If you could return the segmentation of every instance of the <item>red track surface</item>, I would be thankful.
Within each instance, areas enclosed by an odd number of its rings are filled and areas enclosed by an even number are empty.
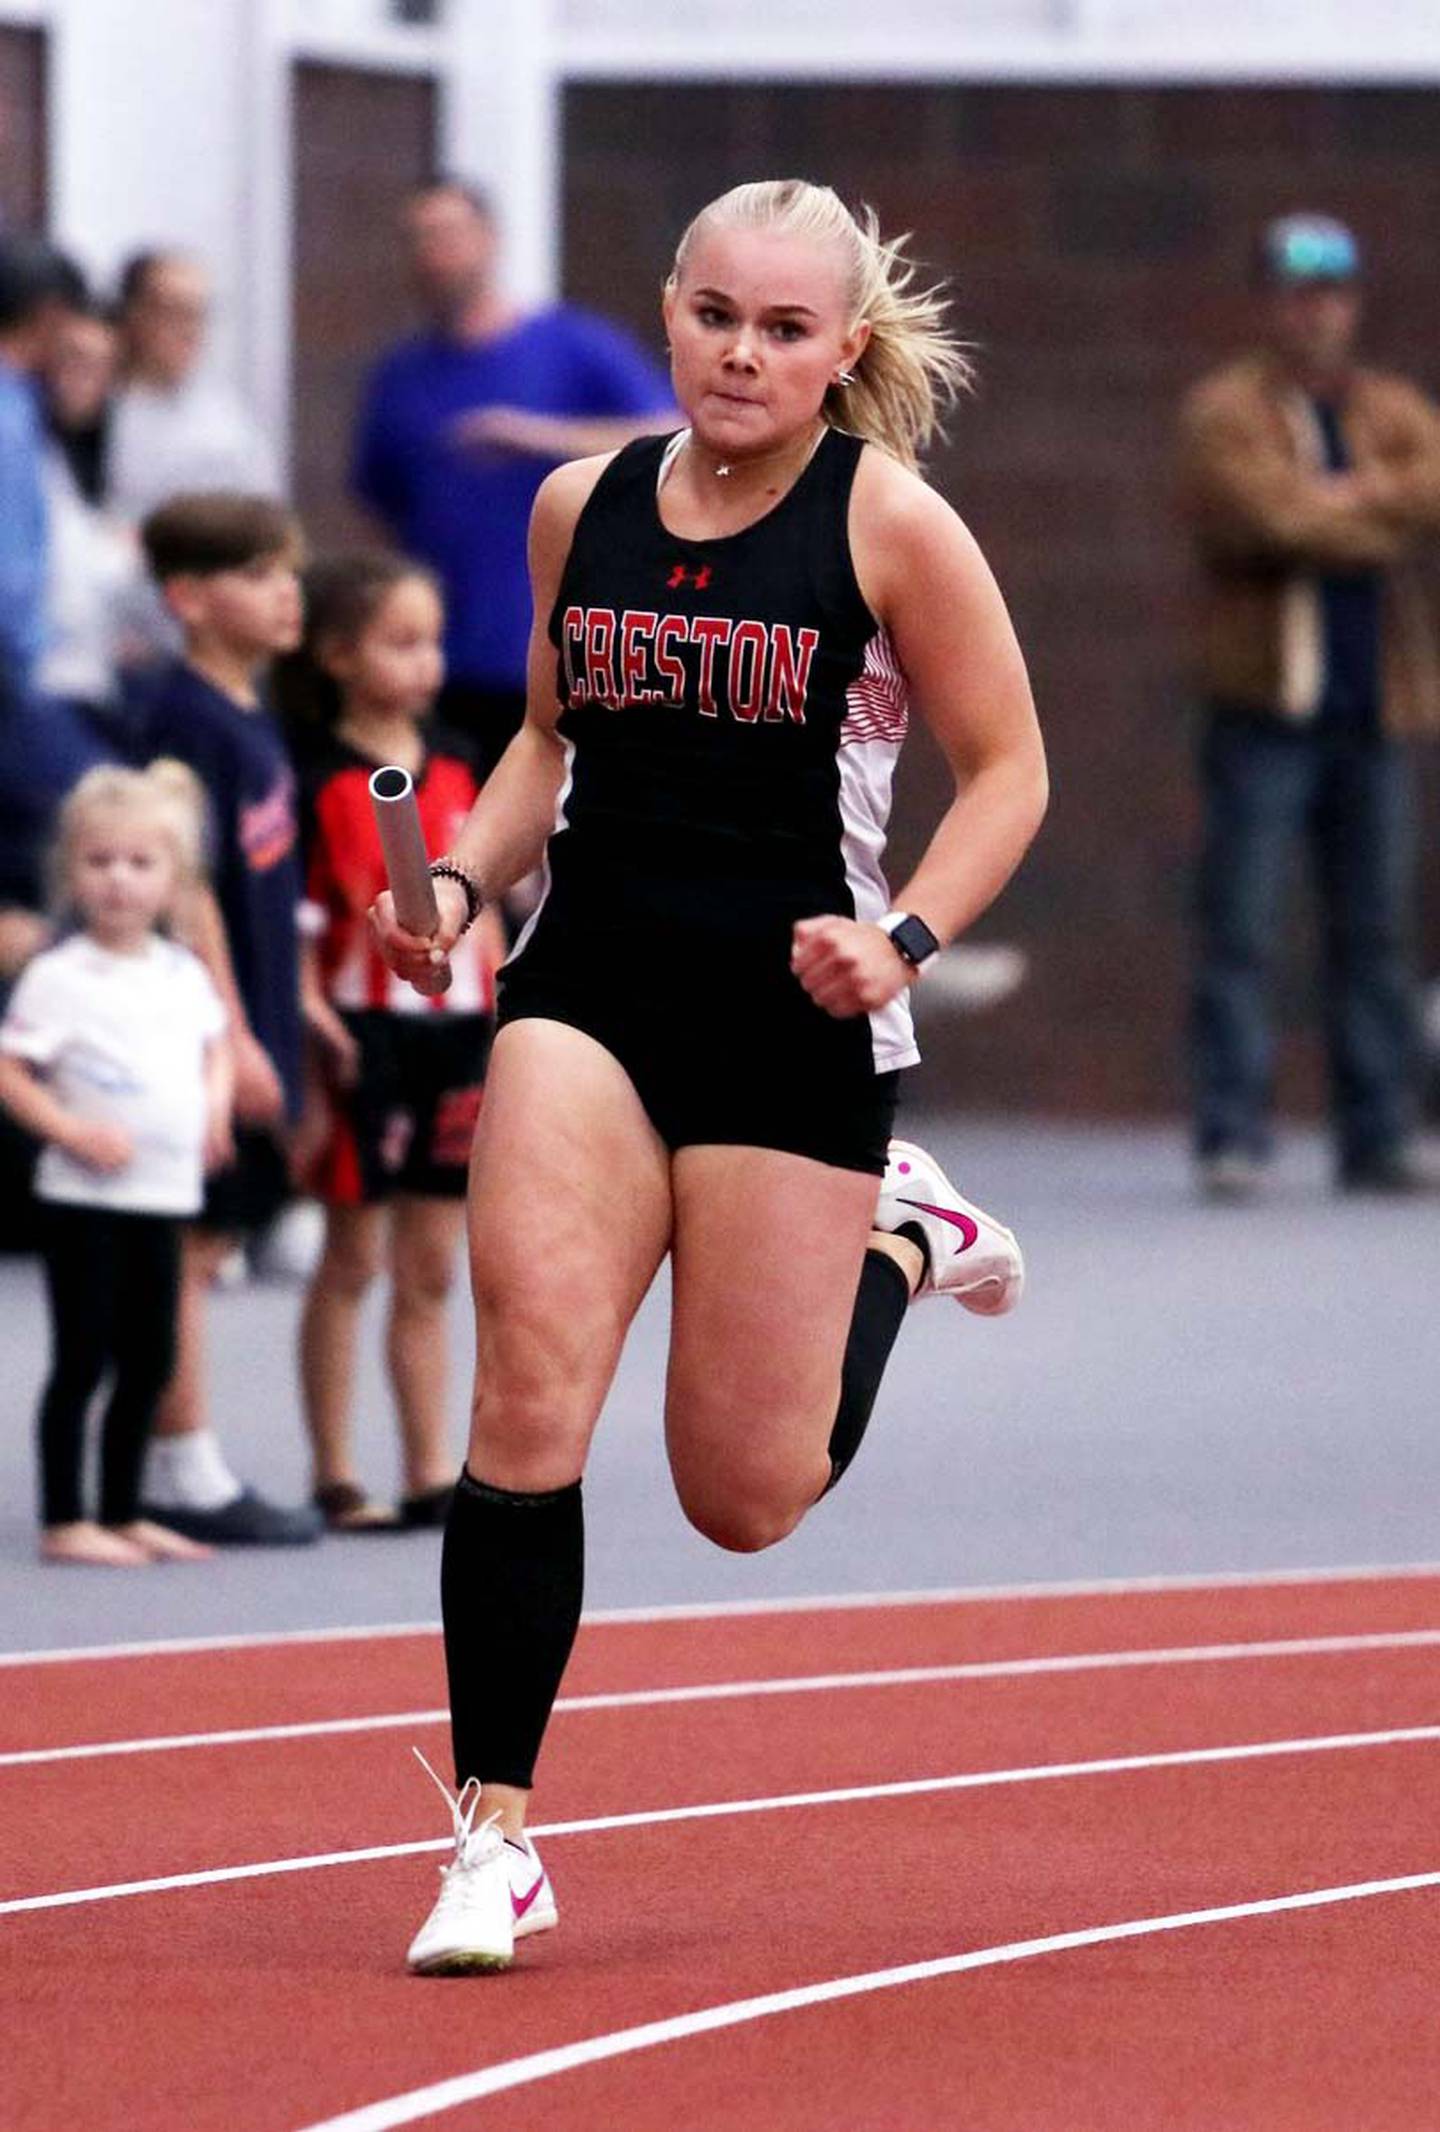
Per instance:
[[[560,1931],[526,1943],[508,1976],[447,1982],[407,1979],[402,1953],[432,1894],[434,1857],[385,1858],[6,1913],[5,1902],[168,1875],[439,1838],[432,1793],[405,1750],[412,1735],[444,1766],[441,1724],[0,1767],[0,1956],[7,2066],[0,2120],[13,2132],[287,2132],[505,2060],[763,1994],[1077,1931],[1440,1871],[1440,1739],[1039,1778],[1045,1766],[1440,1726],[1440,1645],[1155,1663],[561,1713],[548,1744],[537,1824],[988,1772],[1020,1772],[1011,1782],[553,1835],[543,1846],[563,1911]],[[789,2132],[1094,2132],[1196,2127],[1196,2132],[1417,2132],[1438,2120],[1440,2036],[1433,2018],[1440,1886],[1044,1953],[683,2037],[412,2121],[462,2127]],[[1440,1578],[810,1611],[586,1627],[566,1697],[814,1675],[1436,1629]],[[444,1699],[436,1639],[406,1638],[82,1660],[6,1668],[3,1752],[427,1710]]]

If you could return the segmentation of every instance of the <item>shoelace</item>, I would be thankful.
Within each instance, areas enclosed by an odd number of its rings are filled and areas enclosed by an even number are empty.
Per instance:
[[[499,1828],[500,1815],[498,1810],[475,1827],[474,1818],[480,1803],[482,1786],[475,1777],[468,1778],[457,1794],[452,1792],[418,1748],[412,1746],[412,1751],[451,1809],[457,1851],[450,1865],[439,1867],[443,1879],[458,1867],[469,1867],[482,1862],[483,1840],[487,1832],[494,1831],[497,1841],[502,1841]],[[472,1856],[472,1845],[477,1855]]]

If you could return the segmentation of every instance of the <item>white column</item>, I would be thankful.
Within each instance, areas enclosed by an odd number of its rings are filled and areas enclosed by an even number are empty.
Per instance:
[[[234,97],[244,113],[248,151],[237,199],[237,244],[243,255],[248,296],[237,376],[276,449],[288,487],[291,427],[292,309],[294,203],[292,115],[293,79],[289,0],[244,0],[243,42],[237,53],[232,86]]]
[[[235,95],[236,55],[245,48],[245,0],[206,0],[204,5],[157,0],[136,7],[111,0],[65,0],[52,17],[52,222],[58,241],[73,247],[87,268],[107,278],[129,252],[168,245],[196,252],[212,266],[219,300],[215,330],[216,366],[233,371],[242,341],[240,322],[250,302],[249,263],[237,209],[256,149],[247,132],[244,100]]]
[[[440,118],[445,166],[482,184],[493,198],[503,227],[506,288],[523,303],[543,302],[556,295],[558,282],[559,110],[552,0],[487,0],[487,5],[468,4],[455,10],[453,61],[445,81]]]

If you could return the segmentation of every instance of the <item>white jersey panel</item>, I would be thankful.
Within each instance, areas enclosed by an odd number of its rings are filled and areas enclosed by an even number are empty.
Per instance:
[[[542,883],[539,897],[512,948],[506,964],[513,963],[521,953],[534,932],[551,891],[550,842],[548,837],[542,866]],[[565,741],[564,773],[556,802],[551,838],[564,832],[569,826],[566,808],[573,784],[574,742]]]
[[[847,714],[841,730],[838,763],[844,864],[856,918],[876,922],[890,908],[890,894],[883,868],[895,766],[908,726],[908,689],[888,634],[881,628],[867,646],[864,669],[847,692]],[[877,1072],[887,1072],[919,1063],[908,989],[870,1016],[873,1056]]]

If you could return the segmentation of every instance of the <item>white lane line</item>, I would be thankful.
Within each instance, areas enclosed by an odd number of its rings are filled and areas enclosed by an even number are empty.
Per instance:
[[[556,1715],[760,1697],[1029,1677],[1134,1668],[1320,1656],[1440,1646],[1440,1629],[1046,1656],[1024,1659],[966,1662],[950,1665],[734,1681],[561,1697],[554,1706]],[[440,1707],[413,1711],[129,1739],[0,1752],[0,1769],[114,1757],[385,1731],[445,1722],[449,1712]]]
[[[1331,1735],[978,1772],[634,1812],[533,1827],[531,1835],[547,1839],[771,1812],[1023,1785],[1033,1783],[1440,1741],[1440,1725],[1375,1732]],[[0,1901],[0,1917],[340,1865],[363,1863],[452,1849],[451,1837],[210,1869]]]
[[[586,1611],[582,1625],[594,1627],[829,1612],[1075,1598],[1276,1588],[1313,1585],[1415,1581],[1440,1577],[1440,1561],[1144,1576],[782,1597]],[[439,1621],[278,1630],[0,1653],[0,1668],[359,1641],[439,1636]]]
[[[76,1662],[155,1658],[200,1653],[240,1651],[321,1644],[379,1641],[408,1638],[423,1639],[440,1636],[441,1625],[437,1620],[414,1623],[326,1627],[211,1635],[0,1653],[0,1668],[36,1667]]]
[[[303,2132],[390,2132],[486,2097],[604,2061],[802,2009],[1007,1964],[1149,1936],[1309,1910],[1440,1886],[1440,1872],[1428,1872],[1092,1927],[801,1986],[705,2008],[519,2057],[310,2123]]]
[[[153,1736],[42,1749],[16,1750],[0,1753],[0,1769],[189,1750],[367,1733],[432,1725],[446,1720],[449,1711],[439,1708],[257,1727],[224,1729],[190,1734]]]

